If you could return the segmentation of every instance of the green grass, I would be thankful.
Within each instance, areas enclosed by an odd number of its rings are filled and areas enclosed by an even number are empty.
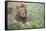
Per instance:
[[[42,26],[40,25],[44,23],[44,7],[43,9],[44,5],[40,4],[28,4],[27,9],[27,19],[28,17],[26,24],[23,25],[25,26],[20,26],[24,24],[14,23],[8,25],[8,29],[21,29],[22,27],[25,28],[36,28],[40,26]]]

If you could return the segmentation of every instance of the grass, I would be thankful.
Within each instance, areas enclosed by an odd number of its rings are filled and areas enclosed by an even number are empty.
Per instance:
[[[43,22],[44,20],[44,12],[43,8],[44,10],[43,5],[39,4],[28,4],[27,9],[27,19],[28,17],[26,24],[22,25],[24,24],[16,23],[16,22],[8,25],[8,29],[17,29],[30,28],[34,28],[34,29],[40,26],[41,26],[42,22],[45,23]]]

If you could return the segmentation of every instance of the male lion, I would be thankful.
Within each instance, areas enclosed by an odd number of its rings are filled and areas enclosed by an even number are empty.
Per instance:
[[[15,16],[16,20],[22,22],[24,25],[25,23],[27,20],[26,21],[27,17],[27,12],[26,5],[24,5],[23,3],[19,5],[16,5],[16,12],[17,10],[16,17]]]

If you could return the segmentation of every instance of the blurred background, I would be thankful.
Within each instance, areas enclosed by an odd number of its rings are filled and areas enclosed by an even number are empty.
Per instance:
[[[45,20],[44,16],[45,18],[44,12],[45,14],[44,9],[44,4],[34,3],[23,3],[26,4],[27,10],[27,22],[24,24],[22,24],[13,19],[10,19],[9,16],[11,17],[12,11],[15,9],[16,5],[17,4],[22,2],[8,2],[8,29],[20,29],[33,28],[44,28],[44,18]],[[15,15],[14,12],[13,14]],[[14,21],[13,22],[13,20],[14,20]]]

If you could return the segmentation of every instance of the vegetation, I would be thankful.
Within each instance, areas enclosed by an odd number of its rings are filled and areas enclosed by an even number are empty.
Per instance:
[[[44,15],[45,17],[44,12],[44,7],[43,9],[44,5],[40,4],[38,4],[32,3],[34,4],[30,3],[29,4],[27,3],[28,4],[27,7],[27,22],[24,24],[22,24],[18,22],[17,23],[15,22],[16,23],[13,22],[12,24],[8,24],[8,29],[19,29],[32,28],[43,27],[44,23]]]

